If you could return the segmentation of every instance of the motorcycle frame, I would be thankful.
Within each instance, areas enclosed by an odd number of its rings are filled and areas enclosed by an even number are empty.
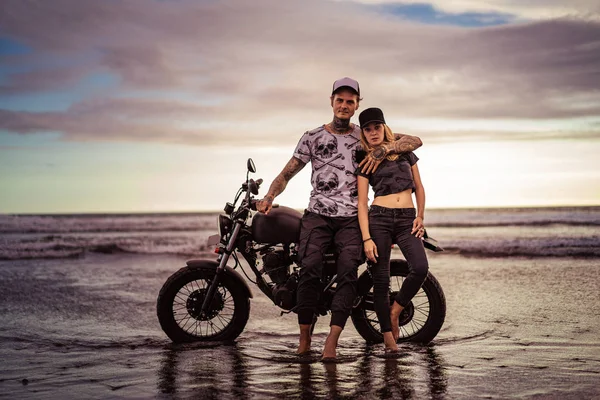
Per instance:
[[[239,264],[245,276],[249,278],[235,253],[238,250],[255,275],[258,288],[276,305],[272,288],[265,279],[263,274],[257,267],[257,254],[261,249],[253,249],[254,241],[246,223],[251,216],[252,204],[253,199],[251,194],[257,195],[262,179],[257,182],[249,178],[247,173],[246,182],[242,184],[241,190],[236,197],[234,204],[237,203],[239,194],[246,193],[239,207],[231,213],[230,218],[234,224],[233,231],[229,234],[221,236],[220,241],[218,264],[215,277],[208,289],[202,305],[201,312],[205,313],[209,308],[220,281],[221,276],[231,256],[236,260],[236,264],[233,268],[235,270]],[[338,273],[329,273],[330,266],[336,262],[335,256],[331,254],[325,254],[323,258],[323,272],[322,281],[326,282],[322,293],[326,293],[336,281]],[[255,172],[254,166],[250,167],[250,160],[248,160],[248,172]],[[321,300],[318,308],[322,308],[325,296],[320,296]],[[275,246],[266,243],[265,248]],[[321,314],[326,311],[322,310]]]
[[[235,219],[233,232],[226,239],[222,238],[220,243],[226,245],[223,251],[216,260],[219,264],[216,271],[216,276],[209,288],[202,306],[202,312],[207,310],[218,285],[221,276],[229,260],[233,256],[237,264],[231,268],[237,269],[238,265],[244,274],[249,279],[243,264],[235,253],[239,252],[244,260],[255,275],[255,280],[254,284],[275,304],[275,300],[271,286],[264,277],[265,273],[260,271],[257,267],[258,261],[258,254],[262,249],[276,246],[271,244],[267,244],[257,249],[253,246],[256,244],[252,239],[252,235],[246,224],[246,219]],[[336,273],[330,274],[328,271],[330,265],[335,264],[335,257],[330,254],[326,254],[323,259],[324,269],[323,277],[327,279],[323,291],[324,294],[331,288],[336,281],[337,277]]]

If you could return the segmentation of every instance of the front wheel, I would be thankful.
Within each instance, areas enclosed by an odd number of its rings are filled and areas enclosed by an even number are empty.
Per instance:
[[[201,308],[209,287],[216,275],[215,267],[187,267],[180,269],[167,280],[160,291],[157,302],[157,315],[162,329],[172,341],[177,343],[199,341],[229,341],[235,339],[243,330],[249,318],[250,306],[250,300],[242,285],[231,276],[223,273],[219,278],[219,284],[207,312],[201,312]]]
[[[439,283],[433,274],[429,273],[421,288],[399,317],[400,335],[398,342],[404,342],[429,343],[439,332],[445,319],[446,309],[445,296]],[[359,334],[369,343],[383,343],[383,337],[374,307],[373,296],[373,284],[369,272],[365,271],[359,278],[359,295],[363,298],[353,310],[351,317],[354,325]],[[400,290],[402,284],[408,273],[408,263],[403,260],[390,260],[390,305],[395,296]]]

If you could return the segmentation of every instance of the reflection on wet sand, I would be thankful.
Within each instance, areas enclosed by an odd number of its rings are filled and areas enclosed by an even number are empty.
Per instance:
[[[183,397],[196,393],[202,398],[211,399],[224,399],[228,398],[243,399],[249,398],[248,386],[249,378],[247,364],[236,345],[219,345],[198,347],[197,345],[172,345],[167,346],[163,353],[160,368],[158,372],[158,391],[163,394],[168,394],[176,398]]]
[[[426,347],[406,346],[406,353],[395,359],[385,358],[371,346],[364,345],[362,355],[350,362],[322,363],[316,358],[308,361],[291,354],[285,362],[249,356],[240,344],[197,347],[171,345],[164,349],[158,374],[157,388],[160,393],[175,398],[194,396],[211,399],[241,399],[261,397],[280,397],[305,399],[322,398],[372,398],[389,399],[426,398],[441,399],[446,396],[447,380],[443,358],[437,353],[434,344]]]

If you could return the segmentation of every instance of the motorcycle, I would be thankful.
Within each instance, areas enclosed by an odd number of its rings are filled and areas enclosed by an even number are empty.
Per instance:
[[[286,312],[294,312],[299,275],[297,246],[299,241],[301,212],[288,207],[275,204],[268,214],[256,212],[257,199],[262,179],[251,179],[248,174],[257,172],[253,160],[248,158],[246,180],[238,191],[233,203],[226,203],[223,214],[218,216],[218,233],[208,238],[208,247],[215,246],[216,261],[208,259],[193,259],[167,279],[160,291],[157,301],[157,315],[162,329],[174,343],[201,341],[232,341],[241,334],[249,318],[252,293],[247,281],[254,284],[277,306]],[[400,334],[398,342],[429,343],[437,334],[443,325],[446,311],[445,296],[437,279],[430,272],[420,290],[399,316]],[[374,308],[370,264],[366,265],[357,282],[357,297],[354,303],[351,319],[358,333],[369,343],[382,343],[383,338]],[[336,254],[332,249],[325,254],[318,314],[324,317],[329,312],[336,285]],[[408,263],[401,259],[392,259],[390,263],[390,301],[395,297],[408,273]],[[443,250],[432,240],[425,243],[428,248],[438,251]],[[247,273],[247,268],[254,274],[254,280]],[[246,276],[247,282],[238,272],[238,268]],[[240,256],[245,260],[247,267],[243,267]],[[235,265],[228,266],[231,259]]]

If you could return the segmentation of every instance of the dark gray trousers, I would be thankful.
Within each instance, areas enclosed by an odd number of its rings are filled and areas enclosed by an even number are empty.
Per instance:
[[[361,234],[357,217],[329,217],[305,211],[301,224],[300,240],[298,253],[299,257],[300,273],[297,295],[297,311],[299,324],[311,324],[316,311],[321,293],[323,289],[321,282],[323,267],[323,256],[334,243],[337,256],[337,276],[336,290],[331,307],[332,315],[330,325],[335,325],[343,328],[351,312],[356,293],[357,272],[359,265],[363,263],[363,256]]]
[[[391,331],[389,295],[390,273],[390,257],[392,244],[397,244],[402,252],[409,266],[409,272],[402,285],[400,291],[394,299],[399,305],[406,307],[417,292],[426,278],[429,267],[422,240],[411,234],[413,222],[416,216],[415,208],[387,208],[373,205],[369,210],[369,227],[370,233],[377,247],[378,256],[377,263],[371,267],[373,279],[374,307],[379,320],[382,333]]]

